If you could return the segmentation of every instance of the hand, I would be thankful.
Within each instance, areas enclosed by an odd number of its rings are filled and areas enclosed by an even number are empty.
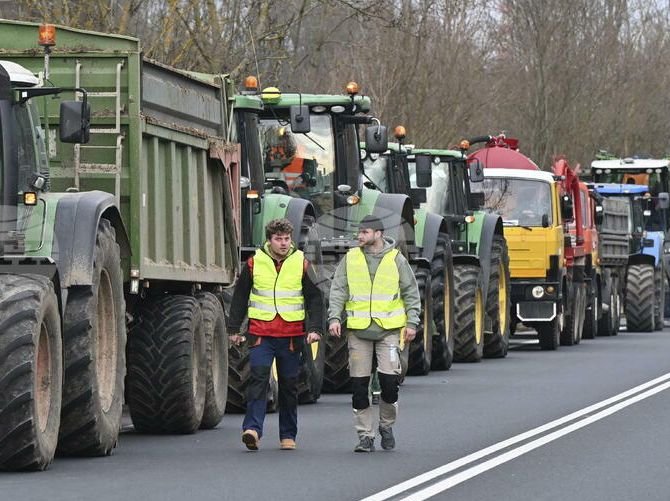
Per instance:
[[[242,335],[238,334],[234,334],[229,336],[229,340],[232,345],[238,346],[246,341],[246,337]]]
[[[317,342],[321,340],[321,336],[319,333],[315,332],[309,332],[307,335],[306,339],[306,343],[308,344],[312,344],[313,342]]]
[[[416,335],[416,329],[408,327],[405,328],[404,338],[406,343],[408,343],[415,339]]]
[[[330,323],[329,328],[329,333],[334,336],[339,338],[341,335],[341,325],[339,321],[334,321]]]

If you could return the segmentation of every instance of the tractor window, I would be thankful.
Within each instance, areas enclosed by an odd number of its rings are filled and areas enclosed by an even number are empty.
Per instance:
[[[18,146],[18,188],[21,192],[28,187],[28,183],[33,174],[37,172],[39,167],[38,158],[35,145],[35,132],[29,106],[25,105],[17,105],[14,107],[16,120],[18,126],[17,129],[18,136],[17,140]]]
[[[290,194],[311,200],[322,214],[332,210],[335,179],[335,153],[333,128],[330,115],[315,115],[310,116],[311,132],[304,134],[292,134],[289,123],[275,119],[262,119],[260,123],[263,154],[263,162],[266,178],[276,189],[283,190]]]
[[[484,206],[489,209],[502,215],[504,224],[512,226],[542,226],[542,216],[547,215],[550,225],[552,221],[551,192],[550,185],[542,181],[523,179],[501,178],[486,178],[483,183],[471,183],[472,192],[484,192]]]
[[[430,187],[426,189],[426,202],[421,204],[421,208],[425,208],[430,212],[441,214],[445,214],[449,211],[447,205],[449,198],[449,162],[442,162],[433,165],[431,177],[432,183]],[[417,188],[416,181],[416,170],[415,163],[411,161],[409,165],[410,184],[412,188]]]
[[[372,182],[383,192],[388,192],[387,174],[387,170],[389,159],[387,155],[379,155],[375,153],[372,153],[367,155],[363,163],[365,175]]]

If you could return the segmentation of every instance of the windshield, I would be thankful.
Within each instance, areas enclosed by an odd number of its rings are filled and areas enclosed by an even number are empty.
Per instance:
[[[641,185],[645,185],[649,187],[650,191],[657,193],[662,190],[662,173],[658,172],[653,172],[649,173],[642,171],[631,171],[627,172],[623,170],[616,170],[612,169],[611,172],[601,171],[601,169],[594,170],[594,182],[601,183],[632,184]]]
[[[420,204],[420,208],[424,208],[430,212],[434,212],[440,214],[446,211],[449,194],[449,168],[450,166],[448,162],[441,162],[433,167],[431,173],[431,178],[432,182],[430,187],[426,189],[426,202]],[[409,170],[410,184],[412,188],[418,188],[416,181],[416,165],[414,161],[410,159]]]
[[[484,206],[502,215],[504,224],[518,226],[543,226],[542,221],[543,214],[547,216],[547,223],[552,224],[551,195],[550,184],[541,181],[522,179],[488,178],[482,183],[471,183],[472,192],[484,192]]]
[[[291,133],[290,125],[287,121],[274,119],[261,119],[260,128],[263,155],[263,162],[266,178],[277,189],[311,200],[321,214],[330,212],[333,207],[333,194],[335,179],[335,151],[331,116],[312,114],[310,118],[311,132],[304,134]]]

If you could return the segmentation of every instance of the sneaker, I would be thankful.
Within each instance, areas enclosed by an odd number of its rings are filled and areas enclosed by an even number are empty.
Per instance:
[[[289,438],[285,438],[280,440],[280,449],[283,450],[295,450],[296,448],[296,443],[294,439]]]
[[[395,448],[395,439],[391,427],[385,428],[380,426],[379,431],[381,438],[381,445],[384,450],[391,450]]]
[[[248,429],[243,431],[242,436],[242,441],[248,449],[254,451],[258,450],[259,440],[258,432],[252,429]]]
[[[367,436],[362,436],[360,440],[359,444],[355,446],[354,452],[371,452],[375,450],[374,443],[374,439]]]

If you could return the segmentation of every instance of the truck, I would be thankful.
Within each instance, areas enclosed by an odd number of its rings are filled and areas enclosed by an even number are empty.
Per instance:
[[[663,231],[650,231],[646,229],[663,227],[665,223],[664,219],[669,197],[663,191],[653,197],[647,185],[633,184],[595,183],[591,187],[612,204],[616,200],[623,205],[627,213],[626,237],[627,249],[627,259],[623,264],[625,272],[621,278],[620,296],[618,300],[625,314],[626,326],[629,331],[647,331],[663,329],[665,290],[663,250],[665,246]]]
[[[1,67],[0,127],[2,140],[3,220],[0,300],[2,359],[3,388],[0,415],[0,467],[7,470],[46,469],[55,455],[102,456],[111,454],[117,445],[124,395],[136,431],[156,433],[190,433],[217,425],[225,409],[227,384],[227,338],[220,291],[235,282],[239,260],[239,145],[227,141],[226,89],[142,57],[139,39],[23,22],[1,20],[0,27]],[[59,110],[55,94],[71,96],[73,101]],[[44,56],[35,42],[39,30]]]
[[[352,246],[356,245],[355,237],[360,220],[366,215],[373,214],[383,219],[386,235],[393,238],[414,269],[421,286],[422,308],[421,323],[412,350],[418,361],[419,373],[430,370],[432,354],[432,328],[431,263],[421,255],[416,245],[413,209],[409,195],[402,193],[383,193],[365,186],[361,173],[361,152],[358,126],[366,124],[365,141],[368,154],[386,151],[388,142],[386,128],[370,115],[371,103],[369,97],[363,96],[357,83],[351,81],[347,86],[347,95],[282,93],[277,87],[265,88],[261,94],[265,107],[260,119],[265,145],[265,169],[269,190],[308,200],[314,205],[322,255],[321,287],[327,297],[332,276],[337,265]],[[327,336],[323,391],[338,392],[349,390],[348,352],[346,337]]]
[[[480,136],[469,140],[468,144],[485,143],[484,147],[469,155],[484,167],[485,181],[480,184],[471,184],[471,190],[481,193],[480,204],[502,215],[510,254],[512,333],[519,322],[537,330],[540,348],[544,350],[555,350],[559,344],[570,345],[580,343],[586,305],[586,293],[584,280],[586,264],[582,204],[577,176],[564,159],[557,159],[553,167],[554,173],[542,171],[532,160],[518,151],[518,140],[501,135],[497,136]],[[569,224],[574,221],[572,236]]]
[[[473,210],[469,182],[480,182],[484,179],[476,173],[476,168],[470,169],[464,150],[424,149],[402,144],[403,135],[396,134],[397,143],[390,143],[388,151],[381,157],[365,159],[364,174],[379,190],[397,193],[409,193],[413,202],[417,224],[417,243],[420,248],[432,253],[431,242],[444,243],[444,255],[449,257],[448,271],[449,295],[453,297],[453,313],[446,310],[444,316],[435,316],[438,327],[447,318],[454,318],[453,334],[447,336],[449,360],[468,362],[480,361],[482,357],[506,357],[508,348],[510,318],[509,293],[509,257],[503,233],[503,221],[499,215],[483,210]],[[440,330],[435,347],[444,334]]]

